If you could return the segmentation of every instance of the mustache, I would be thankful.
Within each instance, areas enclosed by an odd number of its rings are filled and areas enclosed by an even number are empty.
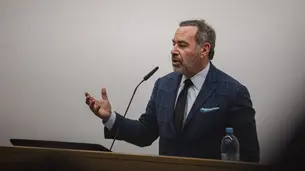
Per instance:
[[[171,53],[171,57],[173,57],[171,58],[176,57],[180,55],[177,53]]]
[[[178,54],[173,54],[171,55],[172,61],[181,61],[181,59]]]

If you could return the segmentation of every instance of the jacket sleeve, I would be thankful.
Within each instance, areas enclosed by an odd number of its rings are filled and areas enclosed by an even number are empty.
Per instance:
[[[154,86],[150,99],[146,107],[146,111],[140,116],[138,120],[134,120],[130,119],[124,117],[118,113],[116,113],[116,117],[115,121],[111,130],[109,130],[106,126],[104,129],[104,134],[106,139],[112,139],[117,135],[116,139],[118,140],[122,140],[135,145],[142,147],[148,146],[152,144],[159,136],[159,131],[157,122],[156,111],[156,99],[159,79],[155,82]]]
[[[255,117],[255,111],[252,106],[252,102],[248,90],[245,86],[241,85],[237,88],[237,94],[235,99],[229,112],[229,126],[233,127],[234,134],[239,141],[240,147],[240,160],[250,162],[259,162],[260,158],[260,149],[257,135],[257,131]]]

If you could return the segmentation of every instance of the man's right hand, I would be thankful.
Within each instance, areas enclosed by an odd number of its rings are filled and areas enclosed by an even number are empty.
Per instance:
[[[97,116],[102,119],[102,120],[107,122],[110,117],[111,113],[112,113],[111,106],[107,96],[106,89],[104,88],[102,88],[101,93],[102,98],[99,100],[97,100],[90,95],[88,94],[90,93],[86,92],[85,91],[86,103],[89,107],[92,112]]]

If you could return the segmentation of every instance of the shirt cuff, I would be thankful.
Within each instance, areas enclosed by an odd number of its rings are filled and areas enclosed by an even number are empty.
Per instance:
[[[107,122],[104,123],[105,122],[103,122],[106,128],[109,130],[111,130],[114,124],[116,117],[116,115],[113,111],[110,116],[110,117]]]

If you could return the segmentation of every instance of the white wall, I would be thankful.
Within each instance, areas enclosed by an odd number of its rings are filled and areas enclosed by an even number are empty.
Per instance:
[[[156,66],[160,67],[157,73],[141,85],[130,108],[128,117],[136,119],[144,110],[156,79],[172,71],[170,58],[171,40],[180,20],[204,18],[216,29],[217,37],[214,64],[243,83],[249,88],[257,113],[256,117],[261,151],[262,162],[266,162],[268,158],[288,136],[296,118],[304,90],[300,90],[304,79],[304,50],[303,46],[305,25],[302,13],[305,1],[262,0],[258,1],[234,0],[228,1],[212,0],[176,1],[154,1],[84,0],[39,1],[31,0],[0,0],[0,58],[0,146],[9,146],[9,138],[23,138],[98,143],[110,147],[112,141],[104,139],[102,122],[90,112],[85,104],[84,94],[85,90],[100,98],[100,88],[106,87],[113,107],[123,114],[136,84],[152,69]],[[116,141],[113,150],[118,152],[156,155],[158,150],[158,140],[151,147],[141,148],[122,142]]]

